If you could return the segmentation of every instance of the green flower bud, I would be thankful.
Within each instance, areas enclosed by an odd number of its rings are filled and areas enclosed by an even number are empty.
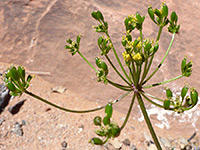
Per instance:
[[[112,117],[113,107],[112,109],[112,104],[110,103],[108,104],[107,104],[105,108],[105,112],[108,118],[111,118]]]
[[[95,58],[96,62],[96,64],[99,68],[103,68],[101,66],[101,59],[97,57]]]
[[[138,23],[142,23],[142,17],[141,16],[137,11],[136,16]]]
[[[98,17],[97,12],[92,12],[92,14],[91,14],[94,19],[99,20],[99,15]]]
[[[102,121],[100,116],[96,116],[93,121],[96,126],[101,126],[101,121]]]
[[[95,130],[95,133],[99,136],[106,136],[106,133],[102,130]]]
[[[192,101],[192,105],[195,106],[197,104],[198,100],[198,93],[195,88],[192,88],[190,91],[190,96]]]
[[[120,134],[121,130],[119,126],[115,124],[116,125],[113,125],[111,130],[113,138],[114,137],[118,137]]]
[[[25,85],[25,71],[24,67],[20,66],[18,66],[18,71],[19,75]]]
[[[186,56],[182,61],[181,66],[181,70],[183,74],[185,72],[186,62]]]
[[[97,15],[100,20],[104,22],[104,18],[101,12],[99,11],[97,11]]]
[[[168,15],[168,8],[166,4],[164,4],[162,8],[162,15],[163,17],[167,17]]]
[[[166,95],[168,99],[169,97],[169,99],[173,97],[172,91],[168,88],[166,90]]]
[[[82,36],[78,35],[76,40],[78,45],[80,44],[81,37]]]
[[[100,46],[102,44],[103,40],[102,36],[101,38],[100,36],[98,40],[98,45]]]
[[[108,71],[108,68],[105,62],[101,61],[101,67],[104,71]]]
[[[164,109],[169,109],[170,107],[170,100],[166,99],[164,102]]]
[[[154,9],[154,12],[161,20],[162,16],[159,10],[158,9]]]
[[[154,12],[151,6],[149,6],[148,11],[148,13],[150,17],[153,21],[155,21],[154,18]]]
[[[187,85],[183,87],[181,93],[182,101],[186,95],[188,91],[188,86]]]
[[[110,124],[110,118],[106,115],[103,119],[103,123],[105,126],[109,124]]]
[[[178,15],[177,17],[176,12],[172,12],[171,15],[170,19],[171,19],[172,22],[177,22],[178,18]]]

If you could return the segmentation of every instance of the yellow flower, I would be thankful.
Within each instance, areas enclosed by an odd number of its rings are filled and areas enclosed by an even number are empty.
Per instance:
[[[130,53],[129,55],[126,51],[122,53],[122,55],[125,61],[130,61],[131,60]],[[135,55],[131,54],[132,57]]]
[[[141,53],[138,53],[134,55],[133,58],[135,61],[141,60],[142,58],[140,54]]]

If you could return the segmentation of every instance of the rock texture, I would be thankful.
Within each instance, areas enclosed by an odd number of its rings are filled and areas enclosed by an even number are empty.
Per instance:
[[[137,0],[134,1],[130,0],[90,0],[86,1],[82,0],[77,1],[73,0],[8,0],[4,1],[0,1],[0,61],[9,63],[22,64],[31,71],[51,72],[51,75],[41,75],[42,78],[58,86],[63,86],[70,90],[91,101],[103,104],[107,103],[111,99],[118,99],[122,94],[122,92],[108,85],[106,86],[96,82],[96,75],[78,55],[73,57],[64,49],[66,39],[71,38],[75,39],[76,35],[82,34],[81,47],[82,52],[94,65],[94,56],[99,55],[99,50],[97,44],[97,40],[100,35],[94,32],[92,28],[96,23],[91,16],[91,12],[95,10],[100,10],[103,14],[109,25],[109,32],[119,55],[122,53],[123,49],[120,41],[124,31],[123,21],[125,17],[138,11],[144,15],[147,15],[147,8],[150,3],[153,7],[160,8],[161,0],[149,0],[145,1]],[[199,50],[200,44],[199,40],[200,34],[199,30],[200,22],[199,10],[200,4],[198,0],[188,1],[179,1],[167,0],[166,2],[169,8],[170,12],[176,11],[179,17],[179,22],[181,25],[180,32],[176,37],[171,50],[163,66],[157,74],[157,77],[152,78],[151,83],[162,81],[180,75],[180,64],[182,59],[187,55],[189,60],[193,60],[194,67],[191,77],[180,80],[171,85],[167,85],[175,91],[178,91],[186,82],[195,87],[200,91],[200,83],[199,76],[200,62],[199,64],[200,52]],[[190,130],[183,134],[192,134],[196,129],[192,126],[192,122],[196,122],[196,126],[200,130],[199,117],[197,116],[195,121],[188,117],[186,121],[192,121],[184,126],[171,116],[170,120],[171,126],[177,130],[179,130],[180,135],[186,127]],[[155,66],[152,70],[158,65],[168,46],[171,36],[165,29],[161,36],[160,47],[154,62]],[[144,37],[155,38],[158,29],[147,17],[144,27]],[[129,98],[122,104],[118,104],[114,107],[126,114],[128,104],[130,103]],[[155,88],[148,91],[153,94],[164,97],[165,93],[163,93],[164,86],[160,88]],[[134,119],[141,115],[136,104],[134,110]],[[117,82],[122,82],[117,79],[117,75],[111,70],[110,77]],[[155,124],[157,123],[155,115],[151,116]],[[135,32],[135,38],[139,34]],[[195,109],[199,110],[199,106]]]

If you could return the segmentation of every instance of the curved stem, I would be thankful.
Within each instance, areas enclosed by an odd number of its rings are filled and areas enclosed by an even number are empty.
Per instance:
[[[106,58],[110,64],[119,76],[129,85],[131,85],[119,72],[116,68],[112,62],[109,58],[108,55],[105,55]]]
[[[34,94],[33,93],[26,90],[25,89],[25,93],[41,101],[54,107],[67,112],[76,113],[86,113],[93,112],[99,110],[100,110],[106,107],[106,105],[102,106],[101,107],[88,110],[79,110],[81,111],[77,110],[73,110],[65,108],[62,107],[48,101]],[[130,94],[131,90],[130,92],[125,93],[123,96],[115,100],[111,101],[112,105],[113,104],[118,102],[129,94]]]
[[[182,75],[180,75],[176,77],[168,80],[166,81],[161,82],[153,84],[148,86],[145,86],[142,88],[146,89],[144,88],[149,88],[157,86],[168,83],[172,81],[176,80],[184,76]]]
[[[164,57],[161,62],[152,74],[142,83],[144,85],[147,81],[151,79],[151,78],[159,69],[162,65],[166,58],[170,50],[174,40],[175,36],[176,33],[173,33],[171,41],[169,46],[166,52]],[[152,57],[153,57],[153,56],[152,55]]]
[[[150,132],[153,139],[158,150],[162,150],[162,149],[159,142],[154,130],[150,120],[146,111],[146,109],[143,102],[141,95],[138,93],[137,92],[137,96],[136,94],[138,101],[139,105],[141,109],[145,120]]]
[[[116,58],[122,70],[126,77],[129,81],[131,84],[131,80],[125,70],[118,56],[114,47],[115,46],[112,46],[113,51]],[[108,32],[105,32],[108,38],[109,38],[109,42],[113,45],[112,41],[111,40],[109,35]]]
[[[125,126],[127,122],[129,117],[132,110],[132,109],[134,102],[135,98],[135,94],[134,94],[130,105],[129,108],[128,112],[124,121],[121,127],[120,126],[121,131]]]
[[[81,51],[77,51],[80,56],[84,59],[84,62],[85,60],[87,64],[97,73],[98,73],[98,71],[86,58],[79,52]]]
[[[131,87],[127,86],[125,86],[112,82],[111,80],[107,79],[108,83],[122,90],[127,91],[132,91]]]

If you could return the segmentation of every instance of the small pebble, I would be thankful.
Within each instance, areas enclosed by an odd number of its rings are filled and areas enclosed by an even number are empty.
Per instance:
[[[12,106],[8,108],[8,111],[13,115],[14,115],[18,113],[20,109],[23,105],[26,100],[25,99],[18,102]]]
[[[61,145],[63,148],[67,148],[67,142],[65,141],[64,140],[61,144]]]
[[[23,136],[23,131],[19,123],[17,121],[11,131],[13,133],[17,134],[17,136]]]
[[[127,137],[124,141],[121,142],[126,146],[130,146],[130,141]]]
[[[2,123],[6,120],[4,118],[0,118],[0,125],[2,125]]]
[[[134,144],[133,144],[130,149],[131,150],[138,150]]]

